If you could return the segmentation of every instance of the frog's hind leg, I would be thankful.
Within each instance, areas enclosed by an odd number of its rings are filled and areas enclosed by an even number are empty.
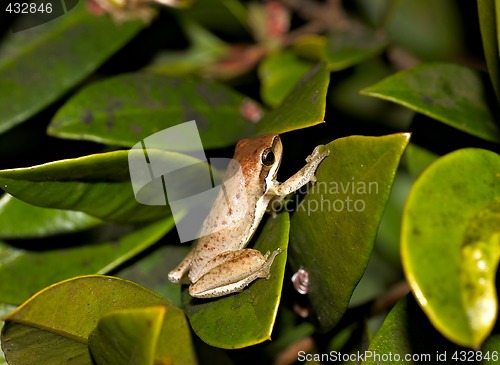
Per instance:
[[[190,282],[186,274],[189,270],[191,265],[192,259],[194,253],[194,249],[191,249],[191,250],[188,254],[178,266],[174,269],[168,273],[168,280],[174,283],[179,283],[179,282],[188,284]]]
[[[270,269],[275,258],[282,250],[278,248],[273,253],[267,252],[264,256],[260,251],[252,249],[244,249],[225,252],[217,256],[213,259],[219,263],[188,288],[191,296],[199,298],[213,298],[222,296],[241,291],[247,286],[255,280],[259,278],[268,278],[270,273]]]

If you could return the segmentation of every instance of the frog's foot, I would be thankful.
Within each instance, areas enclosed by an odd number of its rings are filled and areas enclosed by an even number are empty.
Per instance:
[[[314,161],[318,161],[320,162],[325,158],[330,155],[330,150],[326,149],[324,145],[319,145],[317,146],[316,146],[312,153],[306,158],[306,162],[309,163],[314,163]]]
[[[247,286],[255,280],[259,278],[269,278],[270,273],[270,269],[275,258],[281,251],[279,248],[272,253],[268,251],[264,256],[260,251],[252,249],[244,249],[233,251],[228,251],[217,256],[214,260],[221,261],[220,265],[214,267],[189,287],[189,292],[191,296],[199,298],[214,298],[242,291]]]
[[[330,155],[330,150],[326,149],[324,145],[320,145],[316,146],[311,155],[310,155],[306,158],[306,162],[310,165],[314,166],[314,170],[313,174],[310,175],[309,182],[313,184],[317,181],[316,174],[316,170],[318,166],[324,159]]]
[[[281,248],[278,248],[272,252],[272,253],[268,250],[264,256],[265,260],[266,260],[265,265],[261,268],[261,272],[263,273],[267,273],[266,276],[261,276],[267,279],[268,279],[270,275],[270,270],[273,262],[277,255],[281,253],[282,252]]]
[[[270,194],[278,196],[284,196],[296,191],[308,183],[317,181],[316,180],[315,172],[319,165],[330,153],[329,149],[325,149],[323,145],[318,145],[313,151],[313,153],[306,158],[307,164],[300,170],[283,183],[278,185],[274,185],[270,187],[269,192]]]

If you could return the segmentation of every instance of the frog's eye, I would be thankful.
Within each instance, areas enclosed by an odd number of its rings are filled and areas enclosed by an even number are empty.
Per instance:
[[[262,163],[266,166],[270,166],[274,164],[275,160],[275,156],[273,151],[272,148],[268,148],[263,151],[261,158]]]

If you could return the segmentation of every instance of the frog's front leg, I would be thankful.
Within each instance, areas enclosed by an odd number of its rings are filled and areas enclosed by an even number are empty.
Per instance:
[[[252,282],[258,278],[268,278],[270,273],[270,269],[275,258],[282,250],[278,248],[272,254],[268,251],[264,256],[260,251],[253,249],[242,249],[233,251],[229,251],[219,254],[208,263],[212,268],[188,288],[191,296],[199,298],[214,298],[241,291]]]
[[[306,165],[299,171],[284,182],[278,185],[275,185],[270,188],[270,192],[278,198],[282,198],[291,193],[296,191],[309,182],[316,182],[315,172],[319,165],[330,153],[329,149],[325,149],[323,145],[318,145],[313,151],[313,153],[306,158]]]

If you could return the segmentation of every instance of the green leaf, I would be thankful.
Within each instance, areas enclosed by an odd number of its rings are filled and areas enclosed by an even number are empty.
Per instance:
[[[258,72],[261,83],[261,98],[270,106],[275,107],[279,105],[291,91],[295,85],[311,68],[311,64],[300,59],[292,51],[285,51],[283,52],[275,53],[269,56],[262,61],[259,67]]]
[[[128,163],[129,151],[117,151],[92,155],[79,158],[57,161],[32,167],[6,170],[0,170],[0,188],[14,196],[30,204],[48,208],[64,209],[81,211],[101,219],[122,222],[141,222],[155,220],[166,216],[170,213],[169,206],[152,206],[139,204],[135,199],[130,180]],[[150,157],[155,156],[156,161],[172,164],[183,161],[188,165],[199,161],[185,155],[149,149],[148,153]],[[130,150],[131,156],[144,156],[142,150]],[[163,189],[159,192],[153,191],[153,193],[164,195]]]
[[[165,307],[161,306],[156,307],[138,308],[114,311],[105,315],[100,319],[96,328],[89,336],[89,347],[94,359],[98,365],[108,365],[133,364],[154,365],[155,352],[157,343],[165,317]]]
[[[382,326],[376,334],[369,346],[368,351],[372,356],[366,358],[362,363],[363,365],[388,364],[418,364],[418,361],[407,361],[405,356],[416,354],[420,355],[423,362],[425,360],[431,363],[439,363],[438,355],[447,352],[449,357],[460,348],[447,340],[434,329],[411,296],[407,296],[399,302],[390,312],[386,318]],[[374,357],[376,355],[380,357],[385,356],[386,361],[381,361]],[[389,359],[389,354],[393,354]]]
[[[288,235],[289,229],[289,218],[287,213],[283,213],[274,218],[267,221],[255,244],[254,248],[264,253],[268,251],[272,252],[279,247],[282,251],[275,259],[272,266],[269,279],[258,279],[240,293],[212,300],[206,300],[194,299],[190,297],[187,290],[183,291],[184,306],[192,327],[195,332],[203,341],[212,346],[231,349],[250,346],[270,339],[280,299],[287,256]]]
[[[325,50],[325,60],[328,66],[329,70],[334,71],[342,70],[364,61],[381,52],[385,47],[387,43],[383,35],[371,29],[365,27],[363,24],[353,21],[348,28],[342,29],[341,28],[333,30],[329,37]]]
[[[58,234],[75,232],[88,229],[103,223],[99,220],[81,212],[42,208],[31,205],[19,200],[8,194],[4,194],[0,199],[0,238],[24,238],[45,237]]]
[[[282,133],[315,125],[324,122],[326,102],[326,97],[330,75],[325,66],[320,64],[311,69],[295,86],[279,106],[271,111],[265,114],[261,121],[257,124],[257,131],[259,134],[268,133]]]
[[[0,45],[0,95],[0,109],[2,113],[0,117],[0,133],[24,121],[55,101],[80,82],[138,33],[145,24],[140,21],[128,22],[118,26],[108,17],[100,17],[92,15],[86,10],[85,1],[81,3],[66,14],[43,25],[17,33],[9,34]]]
[[[53,249],[41,248],[31,250],[12,247],[4,243],[0,243],[0,291],[3,303],[20,304],[31,295],[47,286],[70,277],[88,274],[100,274],[107,273],[142,252],[156,242],[175,226],[171,217],[134,231],[113,240],[94,240],[84,245],[61,247]]]
[[[451,64],[437,63],[421,64],[413,68],[399,72],[361,91],[363,95],[371,96],[394,102],[435,119],[455,128],[475,136],[489,141],[500,142],[500,132],[497,125],[484,97],[483,86],[479,75],[474,71],[466,67]]]
[[[496,1],[486,0],[478,0],[478,11],[480,26],[483,47],[490,78],[498,100],[500,101],[500,55],[498,33],[500,33],[500,25],[497,21],[498,15],[497,14],[500,10],[497,5]]]
[[[408,296],[402,300],[390,311],[383,324],[373,339],[367,351],[371,356],[366,358],[362,363],[363,365],[388,364],[406,364],[413,365],[425,363],[457,363],[470,361],[476,364],[489,364],[498,362],[498,349],[500,345],[500,336],[498,332],[487,340],[482,347],[480,352],[475,353],[469,349],[463,348],[448,340],[435,330],[412,296]],[[476,355],[478,360],[483,359],[476,362]],[[387,360],[381,362],[382,358]]]
[[[301,267],[309,273],[309,299],[323,330],[331,329],[339,320],[347,308],[350,298],[366,267],[370,257],[377,230],[385,207],[400,158],[409,140],[409,134],[397,134],[381,137],[368,137],[354,136],[336,140],[326,146],[330,151],[330,156],[323,161],[317,172],[317,182],[309,190],[305,198],[298,206],[292,220],[290,236],[290,261],[294,272]]]
[[[234,144],[246,133],[254,128],[253,123],[246,119],[241,110],[247,98],[223,85],[195,79],[174,77],[149,73],[132,73],[118,76],[92,84],[81,91],[71,99],[60,109],[51,122],[48,129],[49,134],[57,137],[92,141],[109,144],[130,147],[152,134],[184,122],[196,120],[204,148],[222,147]]]
[[[33,364],[57,365],[64,364],[93,365],[88,346],[88,338],[102,317],[117,310],[159,306],[167,309],[160,339],[162,345],[157,348],[155,359],[158,363],[171,363],[190,364],[195,362],[188,326],[182,311],[155,294],[136,284],[121,279],[96,275],[79,277],[58,283],[41,291],[5,318],[6,323],[2,332],[2,348],[10,365]],[[164,337],[170,340],[163,342]]]
[[[495,322],[497,307],[497,299],[494,288],[494,282],[500,247],[499,235],[500,229],[500,157],[492,152],[479,149],[462,149],[441,157],[422,173],[411,190],[404,212],[401,241],[402,258],[406,276],[420,304],[432,323],[444,336],[461,345],[476,348],[485,340]]]

